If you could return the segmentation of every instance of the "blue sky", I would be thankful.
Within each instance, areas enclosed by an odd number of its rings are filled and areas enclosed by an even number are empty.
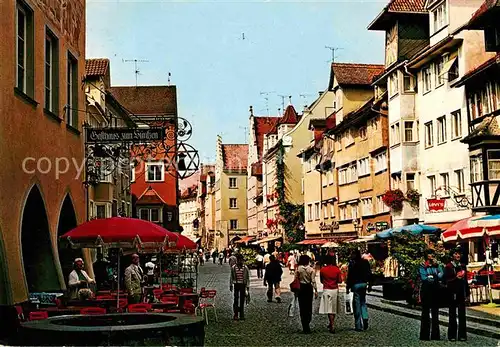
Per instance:
[[[111,59],[112,85],[135,85],[134,64],[122,61],[129,59],[149,60],[140,64],[139,85],[165,85],[170,71],[172,84],[177,85],[179,115],[192,122],[194,129],[193,138],[188,142],[199,150],[203,162],[214,160],[216,135],[221,134],[225,143],[243,143],[246,139],[244,127],[248,127],[249,106],[253,104],[256,115],[268,115],[264,92],[268,92],[270,114],[276,115],[281,104],[280,95],[291,95],[293,103],[298,110],[315,99],[318,92],[325,89],[328,82],[331,53],[325,46],[338,47],[336,62],[382,63],[384,54],[384,35],[379,32],[370,32],[366,28],[386,4],[386,0],[352,0],[321,2],[317,1],[247,1],[87,0],[87,58],[106,57]]]

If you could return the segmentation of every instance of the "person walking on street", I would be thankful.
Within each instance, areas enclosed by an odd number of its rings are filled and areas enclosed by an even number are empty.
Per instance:
[[[228,250],[227,248],[223,250],[223,255],[224,263],[228,263],[227,262],[229,255],[229,248]]]
[[[427,255],[427,260],[419,267],[419,274],[421,282],[421,292],[422,312],[420,332],[420,340],[440,340],[439,317],[439,298],[440,288],[439,283],[444,274],[443,269],[438,264],[432,252],[430,250]],[[431,314],[433,320],[430,320],[429,314]]]
[[[369,261],[362,259],[360,250],[355,250],[351,255],[351,262],[348,269],[346,288],[347,290],[346,294],[349,294],[349,290],[353,292],[353,304],[355,324],[355,331],[368,330],[368,313],[366,303],[366,293],[371,291],[371,285],[372,275]]]
[[[448,339],[451,341],[456,341],[457,337],[457,308],[458,310],[458,339],[461,341],[467,341],[466,320],[466,303],[470,295],[470,291],[467,279],[467,269],[465,265],[461,263],[462,256],[460,250],[455,250],[452,255],[452,259],[446,266],[444,270],[444,276],[446,283],[448,294],[451,295],[449,309]]]
[[[141,285],[143,284],[144,274],[142,269],[139,264],[139,257],[136,253],[131,256],[132,262],[130,266],[126,268],[125,273],[125,287],[127,291],[128,295],[128,302],[131,304],[141,303],[141,298],[142,290]]]
[[[338,313],[339,303],[338,287],[342,280],[341,277],[341,272],[335,263],[335,258],[331,256],[327,256],[323,259],[326,266],[320,270],[320,280],[323,285],[323,291],[320,302],[319,313],[322,314],[328,314],[329,322],[328,328],[331,333],[334,333],[334,327],[335,317]]]
[[[258,279],[262,279],[263,277],[263,270],[264,266],[263,262],[264,258],[262,254],[260,253],[259,252],[256,256],[256,263],[257,275]]]
[[[295,277],[300,281],[300,288],[298,295],[299,308],[303,332],[306,334],[311,334],[310,325],[312,318],[313,294],[317,299],[318,295],[314,274],[314,270],[310,266],[310,258],[306,255],[302,255],[299,260],[299,265]]]
[[[287,261],[287,265],[289,269],[289,273],[292,274],[296,273],[295,272],[296,264],[296,258],[294,253],[290,254]]]
[[[268,302],[272,302],[273,294],[273,290],[274,288],[275,297],[277,302],[281,304],[281,300],[280,293],[281,295],[280,284],[283,272],[281,265],[277,259],[272,255],[270,258],[270,263],[266,266],[264,278],[264,286],[267,286],[268,288],[267,292]]]
[[[266,252],[263,258],[264,269],[267,265],[268,265],[270,261],[270,257],[271,255],[267,252]]]
[[[228,263],[229,261],[229,266],[232,268],[237,263],[237,259],[236,252],[234,252],[234,254],[233,252],[229,258]]]
[[[233,320],[245,320],[244,310],[245,300],[247,295],[247,291],[249,291],[250,279],[250,272],[248,268],[244,263],[244,259],[242,255],[239,254],[237,257],[237,264],[231,268],[230,281],[230,291],[234,293],[233,309],[234,315]]]
[[[218,253],[219,265],[222,265],[225,258],[224,253],[225,252],[220,252]]]
[[[218,257],[218,255],[217,250],[215,250],[212,252],[213,264],[216,264],[216,260]]]

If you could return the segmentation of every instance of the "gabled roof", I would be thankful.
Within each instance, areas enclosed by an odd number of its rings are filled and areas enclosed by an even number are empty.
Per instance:
[[[131,112],[136,115],[172,115],[170,116],[177,115],[177,111],[176,86],[122,86],[120,87],[111,87],[110,90],[117,100]]]
[[[500,65],[500,51],[497,54],[478,66],[474,68],[468,72],[462,77],[458,83],[453,84],[454,87],[459,87],[465,84],[471,80],[488,75],[492,68]]]
[[[180,199],[192,199],[197,197],[198,186],[195,184],[189,187],[188,187],[182,191],[180,195]]]
[[[278,123],[279,125],[286,124],[293,125],[297,124],[300,118],[297,113],[293,105],[288,105],[285,110],[284,115],[280,118],[279,119]]]
[[[85,73],[86,77],[99,76],[105,76],[108,72],[110,64],[110,63],[109,59],[105,58],[96,58],[92,59],[86,59],[85,64]]]
[[[247,169],[248,161],[248,145],[244,144],[222,144],[222,150],[224,170],[238,170],[242,171]]]
[[[143,205],[147,205],[154,204],[152,205],[159,204],[166,204],[166,203],[156,191],[150,186],[141,194],[141,195],[137,200],[136,204]]]
[[[374,20],[369,24],[368,29],[371,30],[386,30],[388,25],[392,23],[391,19],[392,19],[394,15],[403,14],[412,14],[427,15],[426,4],[426,0],[390,0],[388,4]]]
[[[331,67],[332,69],[330,79],[329,90],[333,88],[334,77],[340,86],[346,86],[353,85],[370,87],[375,77],[384,72],[384,65],[376,64],[366,64],[344,63],[332,63]]]
[[[276,126],[280,118],[278,117],[254,117],[254,134],[256,141],[255,145],[257,146],[257,152],[260,161],[263,154],[263,147],[264,135],[270,133]]]
[[[485,0],[478,10],[473,14],[468,26],[469,29],[478,29],[482,28],[484,24],[482,22],[490,20],[494,20],[493,17],[496,11],[497,16],[500,9],[500,0]],[[498,20],[498,17],[495,18]],[[490,14],[490,16],[487,15]]]

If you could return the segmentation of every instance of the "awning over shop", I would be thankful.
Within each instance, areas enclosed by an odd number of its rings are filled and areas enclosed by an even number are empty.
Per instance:
[[[245,244],[250,242],[254,240],[255,238],[255,236],[246,236],[241,239],[237,241],[234,242],[237,243],[245,243]]]
[[[282,238],[282,236],[270,236],[263,239],[255,241],[254,244],[259,244],[274,241]]]
[[[307,239],[297,243],[299,245],[322,245],[328,242],[326,239]]]
[[[325,243],[320,247],[325,248],[335,248],[339,246],[339,244],[335,242],[331,241]]]
[[[351,240],[345,242],[349,243],[356,243],[371,242],[376,240],[376,234],[373,234],[368,236],[364,236]]]

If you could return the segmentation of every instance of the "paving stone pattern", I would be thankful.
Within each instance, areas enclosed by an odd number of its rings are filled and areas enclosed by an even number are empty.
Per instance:
[[[418,338],[420,321],[414,319],[400,316],[376,310],[369,310],[370,318],[370,326],[368,330],[363,332],[354,332],[354,325],[353,316],[342,313],[336,318],[336,334],[330,334],[327,330],[327,317],[317,314],[319,305],[319,299],[314,302],[314,313],[311,327],[313,332],[309,335],[302,334],[298,316],[289,319],[287,312],[288,305],[292,298],[292,294],[286,289],[282,295],[283,303],[267,303],[266,290],[261,280],[257,279],[255,269],[251,275],[251,302],[246,308],[246,321],[232,321],[232,294],[229,290],[229,264],[217,265],[206,263],[200,269],[198,282],[200,287],[217,290],[217,306],[219,321],[216,323],[210,311],[205,341],[205,346],[364,346],[500,346],[496,340],[476,335],[469,334],[468,342],[447,342],[446,337],[446,327],[441,327],[441,333],[442,341],[421,342]],[[285,268],[285,274],[282,284],[286,288],[292,280]]]

